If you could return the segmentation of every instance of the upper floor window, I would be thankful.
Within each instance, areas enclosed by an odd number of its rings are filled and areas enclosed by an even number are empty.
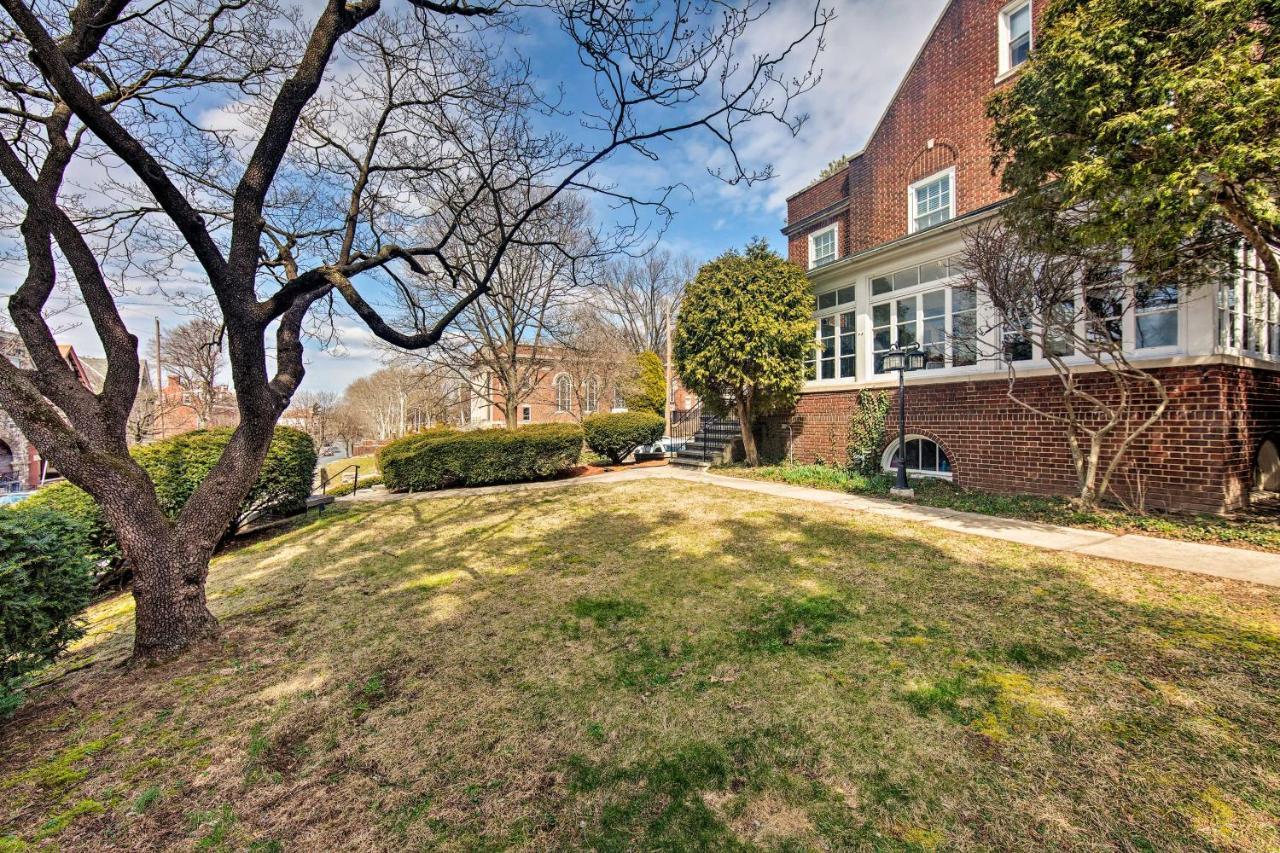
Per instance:
[[[837,226],[833,225],[809,235],[809,250],[810,268],[815,268],[836,260],[837,256]]]
[[[934,175],[912,185],[910,189],[911,227],[912,234],[947,221],[954,217],[954,169],[950,169],[942,173]]]
[[[1030,0],[1018,0],[1004,8],[1000,14],[999,26],[1000,46],[1000,56],[999,73],[1004,74],[1017,68],[1029,58],[1032,42],[1032,5]]]

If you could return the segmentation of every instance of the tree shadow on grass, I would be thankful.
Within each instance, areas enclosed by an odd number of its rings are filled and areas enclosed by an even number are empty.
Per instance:
[[[505,846],[685,849],[740,846],[915,847],[1202,847],[1224,842],[1265,848],[1276,812],[1280,638],[1224,605],[1274,623],[1276,594],[1235,595],[1247,587],[1026,549],[717,488],[657,482],[361,506],[219,562],[210,593],[227,637],[205,657],[132,673],[76,672],[0,735],[0,759],[18,775],[56,763],[70,745],[117,736],[112,745],[67,765],[83,777],[48,786],[34,776],[10,785],[20,802],[8,830],[27,836],[64,801],[160,782],[173,792],[140,817],[126,817],[127,803],[76,819],[74,830],[93,840],[128,825],[135,838],[186,844],[185,816],[233,803],[244,842],[271,836],[329,846]]]

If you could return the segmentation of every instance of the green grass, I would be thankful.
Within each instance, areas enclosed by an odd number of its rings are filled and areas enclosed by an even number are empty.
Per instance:
[[[347,458],[328,463],[324,468],[330,477],[337,476],[339,472],[353,465],[359,465],[359,474],[362,480],[368,475],[378,474],[376,455],[366,455]],[[341,475],[345,477],[350,477],[356,472],[348,470]]]
[[[1118,533],[1138,533],[1166,538],[1246,547],[1280,553],[1280,525],[1257,521],[1239,521],[1211,515],[1140,514],[1113,508],[1100,508],[1091,512],[1078,511],[1064,498],[1018,495],[1006,496],[959,488],[945,481],[920,477],[910,482],[915,494],[914,504],[1064,526],[1080,527]],[[887,498],[893,481],[890,475],[869,476],[832,465],[811,464],[766,466],[753,469],[736,466],[716,468],[717,473]]]
[[[1275,850],[1280,838],[1280,590],[904,526],[891,519],[692,483],[654,480],[602,486],[587,482],[548,491],[343,504],[290,530],[218,557],[209,576],[209,598],[223,636],[174,661],[143,668],[121,668],[131,640],[129,597],[107,598],[86,613],[89,632],[0,733],[0,850],[55,844],[63,849],[800,850]]]

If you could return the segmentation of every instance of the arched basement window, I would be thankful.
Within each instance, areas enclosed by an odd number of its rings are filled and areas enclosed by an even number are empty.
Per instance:
[[[1280,492],[1280,450],[1275,439],[1269,438],[1262,442],[1256,457],[1255,470],[1255,488],[1261,491],[1270,492]]]
[[[929,476],[950,479],[952,475],[951,461],[944,450],[934,440],[918,435],[908,435],[906,439],[906,465],[908,473],[915,476]],[[898,443],[895,439],[885,451],[882,458],[883,471],[895,472],[898,461]]]

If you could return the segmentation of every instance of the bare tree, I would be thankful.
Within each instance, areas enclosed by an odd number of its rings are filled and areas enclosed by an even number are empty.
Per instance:
[[[531,397],[548,370],[547,350],[578,285],[578,268],[591,265],[600,248],[588,226],[589,212],[582,198],[570,195],[544,208],[526,227],[525,240],[507,250],[496,269],[488,294],[467,306],[435,350],[420,356],[427,363],[446,368],[485,404],[501,410],[507,427],[516,427],[521,406]],[[418,280],[400,291],[407,311],[432,314],[455,298],[452,286],[444,282]],[[481,244],[472,247],[481,252],[488,250]]]
[[[646,255],[614,263],[605,275],[601,304],[611,322],[621,331],[628,347],[636,354],[649,350],[663,356],[666,350],[667,318],[675,314],[686,284],[696,275],[698,263],[689,255],[676,255],[664,250],[656,250]]]
[[[617,154],[655,158],[671,140],[693,131],[722,145],[724,180],[752,182],[771,175],[740,160],[736,143],[750,121],[763,117],[799,129],[793,101],[819,77],[800,52],[819,48],[829,13],[817,7],[803,29],[770,53],[754,35],[768,6],[692,2],[619,4],[593,0],[548,0],[532,5],[458,0],[327,0],[311,13],[287,11],[271,0],[167,0],[135,6],[127,0],[77,0],[69,5],[0,0],[0,194],[10,220],[18,223],[25,272],[7,304],[34,365],[31,370],[0,360],[0,403],[53,466],[97,499],[135,572],[135,659],[173,652],[218,631],[203,591],[210,557],[256,478],[276,424],[305,375],[303,349],[308,317],[349,310],[382,340],[407,350],[433,347],[459,315],[488,292],[507,249],[523,242],[524,225],[568,191],[595,192],[638,219],[665,218],[671,185],[647,194],[602,181],[600,167]],[[138,340],[117,310],[120,293],[171,275],[194,282],[222,326],[240,419],[222,456],[174,519],[166,516],[145,473],[128,454],[127,423],[139,385]],[[591,104],[578,112],[540,90],[533,68],[510,53],[500,28],[545,17],[590,79]],[[60,357],[44,312],[61,281],[80,303],[105,351],[109,366],[101,394],[83,388]],[[456,285],[457,301],[400,329],[379,310],[380,295],[405,275],[437,277]],[[464,250],[484,234],[484,256]],[[556,128],[574,126],[572,140]]]
[[[339,402],[339,395],[330,391],[308,391],[299,392],[294,398],[292,410],[301,421],[303,429],[311,436],[318,446],[324,446],[330,436],[328,428]]]
[[[1148,304],[1159,295],[1159,286],[1131,281],[1117,251],[1097,251],[1046,254],[1031,247],[1015,229],[998,219],[979,226],[965,237],[961,278],[993,308],[992,329],[979,329],[979,341],[994,329],[1001,348],[992,355],[1008,365],[1008,398],[1024,409],[1063,429],[1079,486],[1077,504],[1090,509],[1109,494],[1127,453],[1138,438],[1158,423],[1168,406],[1168,394],[1159,378],[1132,365],[1125,354],[1122,318],[1138,298]],[[1041,395],[1018,383],[1018,366],[1036,355],[1042,356],[1055,373],[1057,394]],[[972,342],[953,341],[953,346],[973,346]]]
[[[196,428],[201,429],[212,426],[214,409],[219,395],[218,381],[223,365],[223,329],[217,322],[198,317],[161,334],[159,345],[162,366],[168,375],[176,377],[190,399],[196,418]]]
[[[638,376],[638,364],[634,354],[615,328],[590,306],[585,304],[572,311],[559,327],[554,362],[555,370],[568,378],[571,390],[572,405],[569,410],[579,420],[588,415],[608,411],[614,406],[616,398],[625,396],[634,390]],[[551,393],[557,393],[553,384]]]

